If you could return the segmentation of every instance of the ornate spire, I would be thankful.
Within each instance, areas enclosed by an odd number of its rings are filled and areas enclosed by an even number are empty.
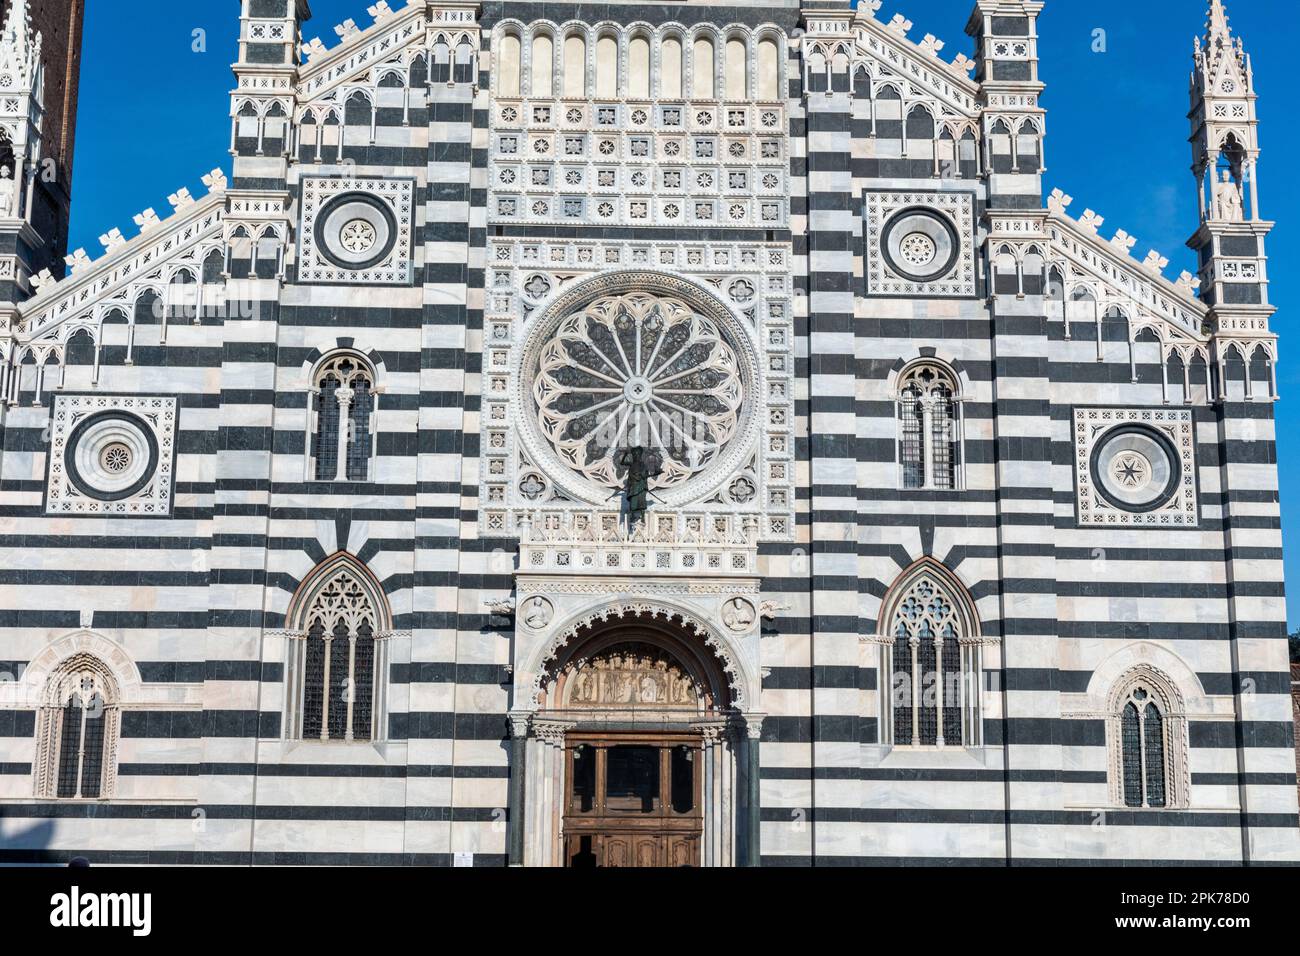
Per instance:
[[[13,0],[0,35],[0,71],[14,74],[17,86],[30,88],[40,63],[41,35],[33,32],[28,0]]]
[[[1211,4],[1207,13],[1206,34],[1207,42],[1218,40],[1226,41],[1230,36],[1230,28],[1228,22],[1228,16],[1221,0],[1211,0]]]
[[[1197,60],[1211,82],[1207,85],[1212,86],[1215,78],[1224,68],[1238,72],[1247,65],[1242,40],[1232,35],[1228,16],[1222,0],[1212,0],[1207,15],[1204,40],[1198,38],[1196,42]]]
[[[13,0],[4,27],[4,32],[6,39],[20,33],[24,38],[30,34],[31,26],[31,18],[27,0]]]

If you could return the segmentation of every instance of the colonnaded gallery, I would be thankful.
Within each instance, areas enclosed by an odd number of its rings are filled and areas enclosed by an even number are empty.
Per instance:
[[[1045,181],[1038,0],[976,0],[962,54],[871,0],[517,2],[383,1],[314,39],[307,0],[242,0],[230,116],[232,167],[152,190],[169,202],[101,235],[103,250],[66,249],[82,2],[9,0],[0,41],[0,415],[0,862],[605,866],[1297,862],[1300,854],[1274,439],[1275,366],[1252,64],[1220,1],[1167,29],[1192,36],[1189,140],[1198,274],[1166,275],[1167,259]]]

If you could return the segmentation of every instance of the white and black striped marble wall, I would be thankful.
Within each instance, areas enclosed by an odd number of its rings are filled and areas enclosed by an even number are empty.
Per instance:
[[[919,57],[916,43],[863,24],[840,0],[811,0],[803,5],[485,3],[437,8],[403,38],[404,11],[373,29],[396,31],[379,70],[283,63],[297,97],[284,125],[244,122],[235,96],[234,172],[223,200],[225,267],[197,321],[141,322],[130,345],[111,326],[92,362],[73,361],[39,400],[35,366],[20,367],[0,457],[0,662],[16,687],[52,643],[84,632],[87,647],[126,653],[115,792],[97,801],[34,796],[37,708],[33,698],[0,698],[0,862],[60,861],[76,853],[97,862],[505,865],[507,854],[512,622],[487,608],[514,589],[517,540],[483,533],[480,501],[489,244],[589,241],[593,225],[490,224],[493,28],[503,20],[779,27],[787,68],[788,228],[602,226],[603,241],[729,243],[787,247],[794,316],[794,529],[759,541],[762,596],[778,609],[762,625],[761,863],[765,864],[1261,862],[1296,859],[1297,805],[1286,657],[1274,425],[1271,401],[1166,402],[1162,352],[1133,343],[1132,323],[1095,328],[1055,317],[1041,261],[1008,287],[992,281],[1006,214],[1043,225],[1040,133],[1035,154],[1003,157],[981,123],[978,82],[958,72],[948,92],[898,92],[862,40],[851,57],[808,71],[815,43],[852,43],[859,30]],[[317,565],[345,550],[382,586],[392,617],[382,729],[372,741],[297,741],[287,733],[287,616],[294,593]],[[983,642],[979,743],[940,751],[893,746],[880,722],[890,703],[881,685],[885,601],[904,572],[928,560],[968,590]],[[50,514],[45,504],[55,395],[169,396],[177,399],[174,494],[165,516]],[[1088,525],[1078,519],[1076,413],[1083,408],[1165,411],[1188,410],[1195,444],[1196,520],[1188,526]],[[1187,791],[1183,805],[1158,810],[1117,807],[1105,706],[1115,680],[1144,665],[1163,673],[1185,697]],[[311,182],[411,182],[409,267],[366,277],[305,265]],[[375,369],[374,454],[367,481],[317,481],[310,467],[314,368],[338,349],[364,355]],[[953,490],[904,490],[899,474],[898,374],[921,358],[946,364],[960,382],[961,461]],[[938,209],[960,226],[956,271],[938,286],[883,284],[875,214],[908,206]],[[288,0],[248,0],[255,18],[295,20]],[[473,61],[456,64],[459,39],[471,43]],[[246,241],[275,226],[280,243]],[[946,107],[951,146],[933,119]]]

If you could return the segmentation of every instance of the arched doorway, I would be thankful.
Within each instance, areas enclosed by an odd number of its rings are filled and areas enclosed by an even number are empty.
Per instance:
[[[744,725],[732,704],[729,680],[720,661],[702,639],[677,620],[643,613],[610,618],[584,627],[547,667],[528,727],[525,863],[579,867],[671,867],[734,864],[736,817],[744,801],[737,797],[746,782],[737,778],[737,756],[746,741]]]

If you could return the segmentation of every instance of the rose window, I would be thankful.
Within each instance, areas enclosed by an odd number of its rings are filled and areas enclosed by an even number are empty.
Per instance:
[[[1112,459],[1110,466],[1110,476],[1119,486],[1132,491],[1138,491],[1149,485],[1153,472],[1152,465],[1146,457],[1135,451],[1126,451]]]
[[[700,314],[678,298],[638,292],[601,298],[562,319],[540,346],[531,390],[541,434],[563,463],[602,488],[618,489],[624,484],[626,467],[620,463],[623,451],[633,446],[654,449],[663,469],[650,483],[652,489],[672,488],[703,472],[718,459],[740,430],[744,387],[738,354],[717,321]]]
[[[343,226],[340,232],[340,243],[344,249],[351,253],[358,254],[366,252],[373,248],[377,240],[377,232],[371,223],[363,219],[354,219]]]
[[[901,243],[901,256],[908,265],[919,267],[926,266],[934,260],[937,251],[933,240],[923,233],[917,232],[905,237]]]
[[[119,442],[114,442],[105,446],[100,454],[100,463],[106,472],[117,474],[124,472],[131,466],[134,457],[131,450],[126,444]]]

